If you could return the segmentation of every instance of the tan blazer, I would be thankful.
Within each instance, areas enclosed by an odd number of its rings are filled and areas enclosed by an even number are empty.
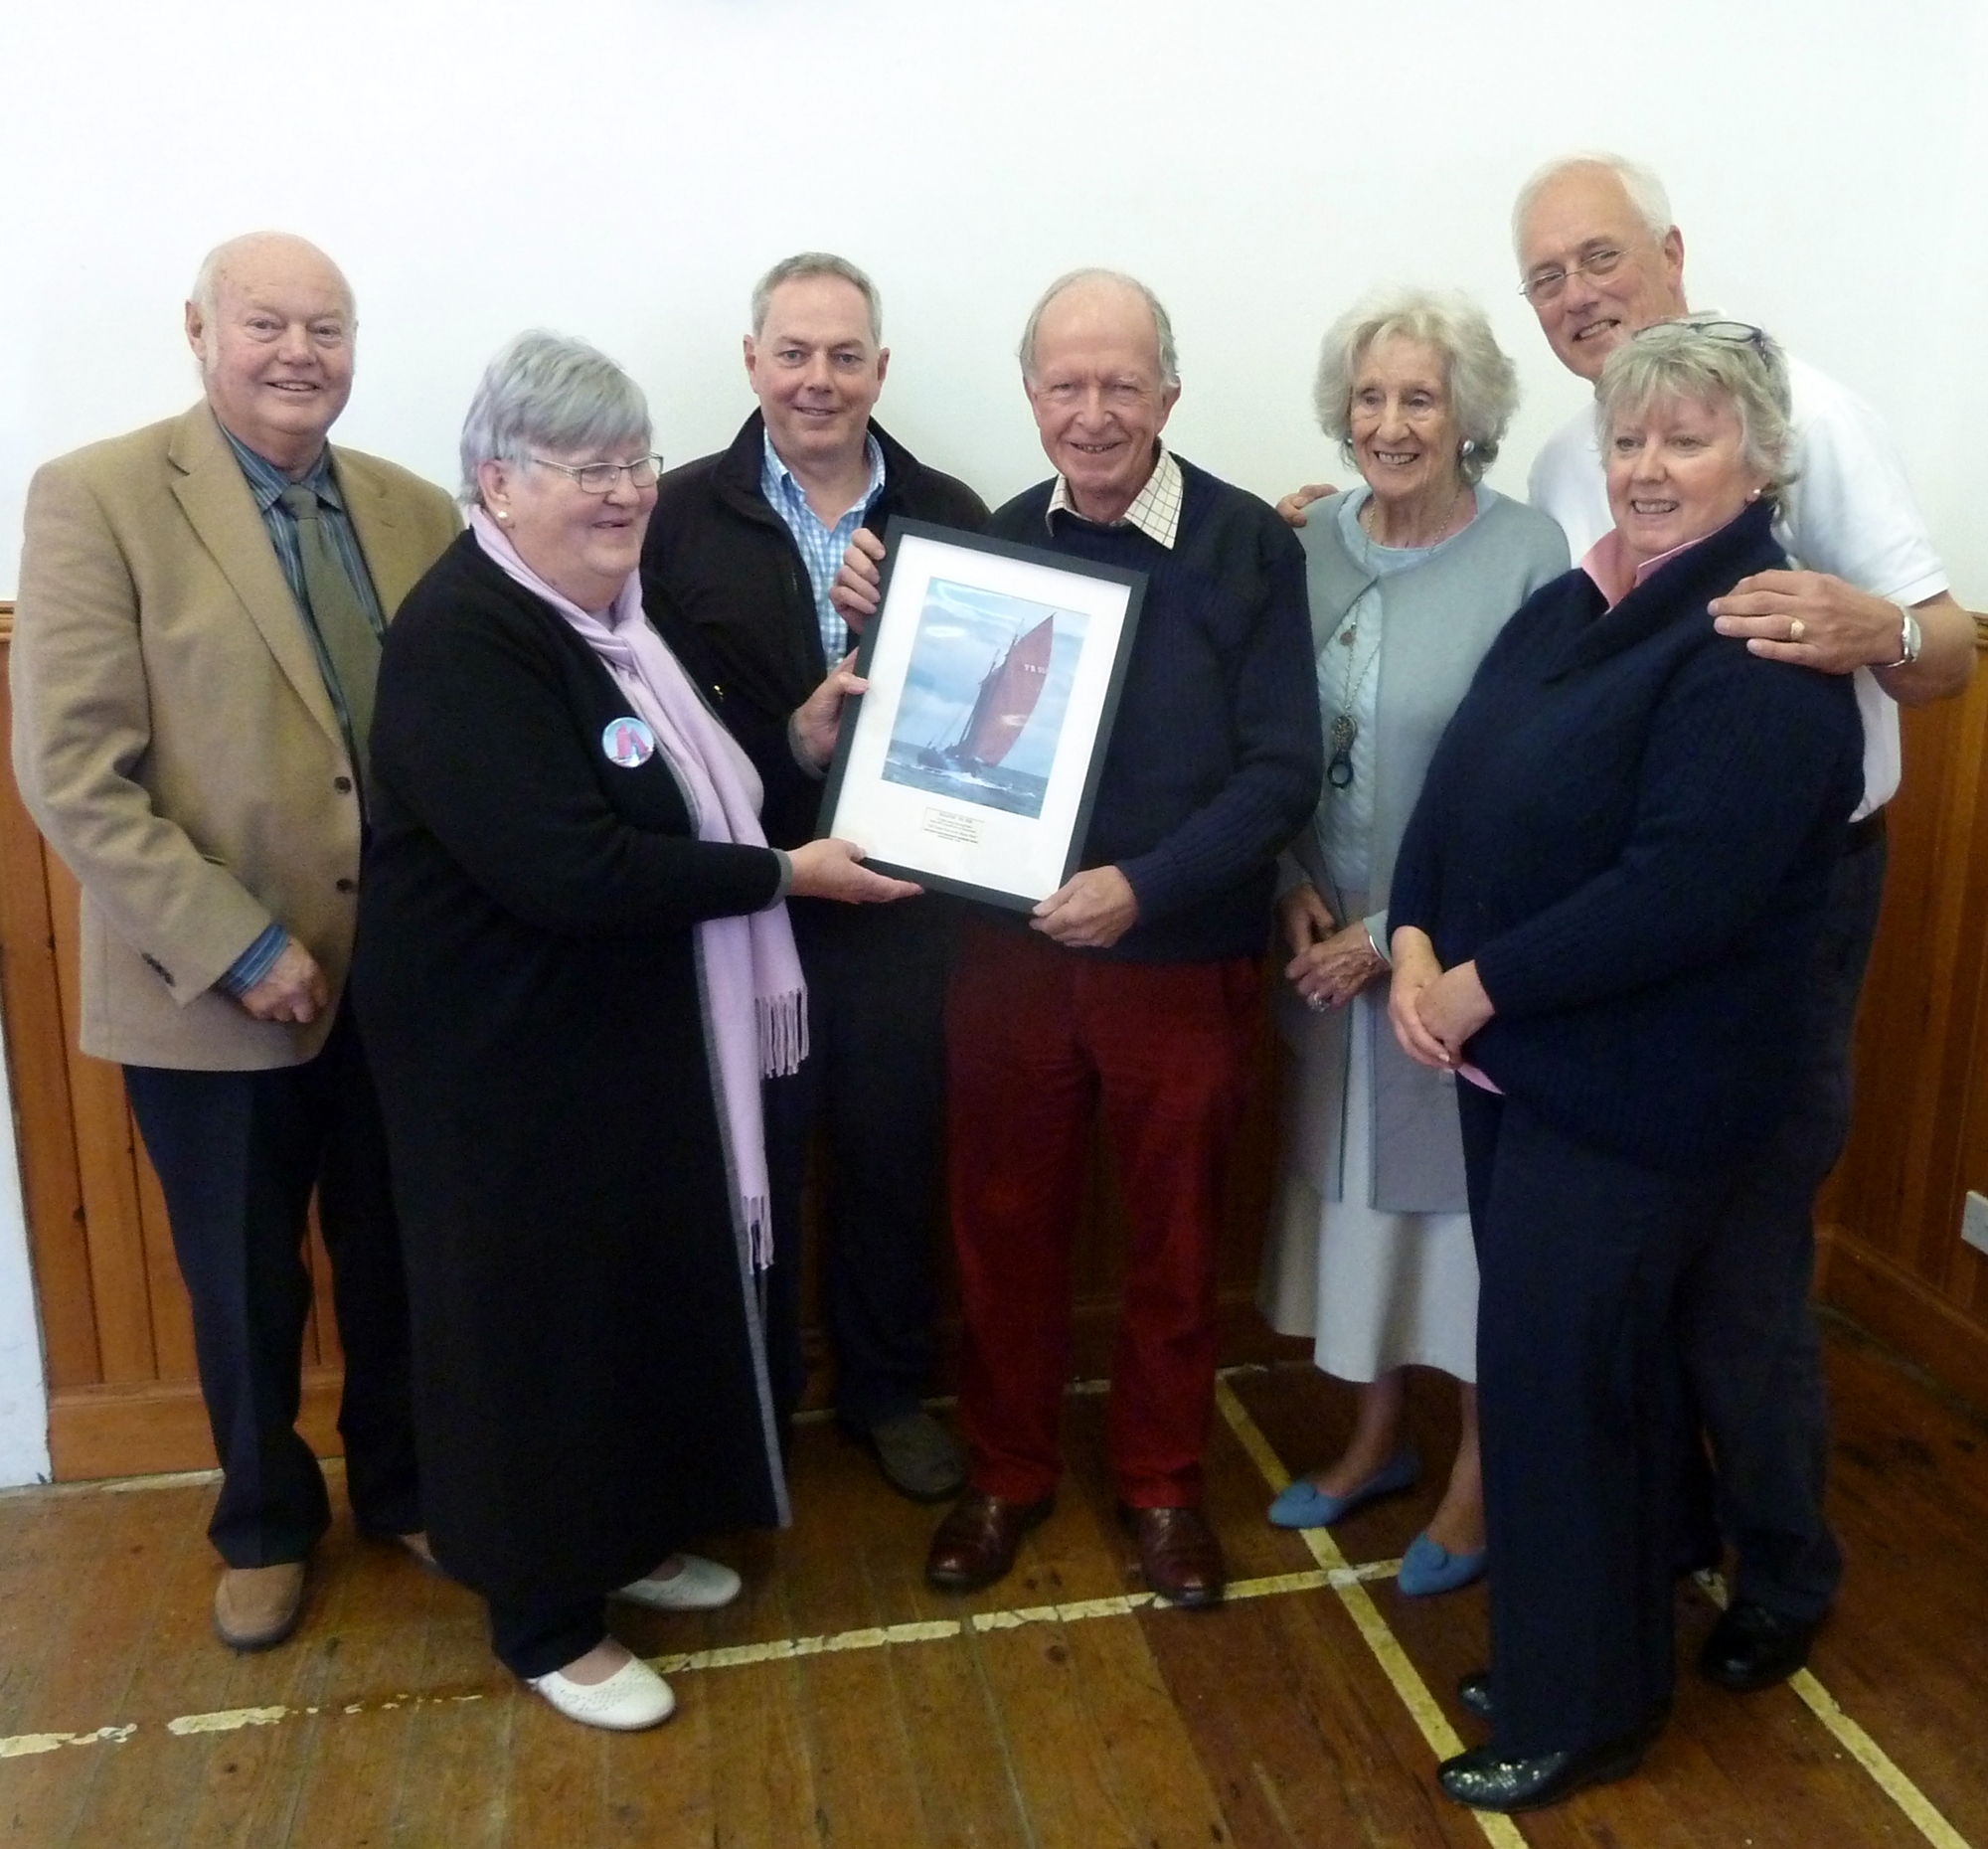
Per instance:
[[[204,401],[183,416],[63,456],[39,469],[29,488],[11,664],[14,768],[28,809],[83,886],[81,1048],[121,1063],[199,1070],[260,1070],[313,1057],[328,1034],[335,1007],[306,1027],[257,1022],[212,985],[271,922],[281,924],[322,965],[336,1002],[349,970],[360,863],[360,812],[349,756],[299,611],[235,456]],[[334,470],[383,608],[390,614],[457,532],[454,506],[441,491],[394,464],[334,447]]]

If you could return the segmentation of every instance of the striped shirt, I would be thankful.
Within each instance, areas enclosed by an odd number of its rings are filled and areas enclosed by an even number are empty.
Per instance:
[[[224,425],[221,429],[242,468],[297,608],[342,731],[351,746],[351,726],[343,692],[309,606],[296,519],[282,504],[280,497],[293,483],[279,468],[238,440]],[[297,484],[311,489],[319,502],[320,522],[377,634],[385,635],[384,615],[338,486],[328,445],[312,468]],[[281,924],[270,924],[218,980],[215,986],[232,995],[244,994],[268,972],[288,937]]]
[[[831,526],[823,523],[808,503],[805,492],[775,451],[768,436],[762,435],[761,493],[788,529],[804,561],[813,592],[825,661],[831,668],[849,648],[849,628],[831,602],[828,594],[847,549],[885,484],[886,473],[883,452],[874,433],[865,438],[870,480],[861,498]]]
[[[1157,460],[1144,486],[1124,513],[1112,526],[1131,526],[1144,533],[1164,549],[1172,551],[1177,537],[1183,498],[1182,474],[1178,463],[1162,443],[1157,445]],[[1078,519],[1084,518],[1070,497],[1067,480],[1058,474],[1044,519],[1053,533],[1055,516],[1061,511]]]

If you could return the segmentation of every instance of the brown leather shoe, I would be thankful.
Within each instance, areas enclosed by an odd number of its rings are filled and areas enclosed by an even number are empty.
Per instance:
[[[970,1592],[999,1581],[1011,1570],[1023,1535],[1046,1519],[1055,1505],[1053,1496],[1029,1503],[1010,1502],[969,1488],[955,1504],[936,1530],[927,1555],[925,1577],[930,1584],[948,1592]]]
[[[214,1596],[213,1620],[216,1633],[227,1646],[245,1652],[266,1649],[281,1643],[293,1632],[301,1615],[306,1575],[305,1562],[295,1562],[256,1568],[225,1567]]]
[[[1121,1509],[1121,1515],[1136,1537],[1143,1575],[1150,1592],[1176,1604],[1192,1608],[1208,1608],[1222,1601],[1226,1586],[1226,1567],[1219,1542],[1198,1507],[1191,1507]]]

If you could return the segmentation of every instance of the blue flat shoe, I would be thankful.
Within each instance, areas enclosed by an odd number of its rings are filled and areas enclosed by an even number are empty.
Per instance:
[[[1368,1480],[1340,1497],[1325,1493],[1303,1477],[1297,1478],[1279,1494],[1268,1510],[1268,1521],[1281,1528],[1296,1529],[1330,1526],[1371,1501],[1410,1489],[1416,1480],[1420,1464],[1412,1446],[1406,1448]]]
[[[1404,1555],[1396,1583],[1404,1595],[1417,1597],[1436,1595],[1460,1589],[1481,1577],[1485,1568],[1486,1550],[1463,1554],[1451,1554],[1423,1532],[1416,1535]]]

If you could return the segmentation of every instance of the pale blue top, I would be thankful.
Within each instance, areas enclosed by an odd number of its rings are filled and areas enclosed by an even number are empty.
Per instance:
[[[1380,581],[1423,563],[1437,547],[1392,548],[1373,541],[1359,522],[1359,511],[1373,495],[1365,485],[1336,496],[1334,510],[1340,539],[1353,563],[1376,580],[1357,598],[1317,654],[1316,669],[1328,763],[1333,756],[1332,723],[1339,714],[1350,710],[1358,727],[1350,754],[1353,781],[1342,790],[1327,782],[1313,823],[1325,865],[1339,891],[1364,893],[1370,888],[1376,783],[1374,735],[1378,709],[1379,657],[1384,617]],[[1350,647],[1339,640],[1350,628],[1356,635]],[[1483,509],[1482,495],[1475,490],[1477,512]]]

